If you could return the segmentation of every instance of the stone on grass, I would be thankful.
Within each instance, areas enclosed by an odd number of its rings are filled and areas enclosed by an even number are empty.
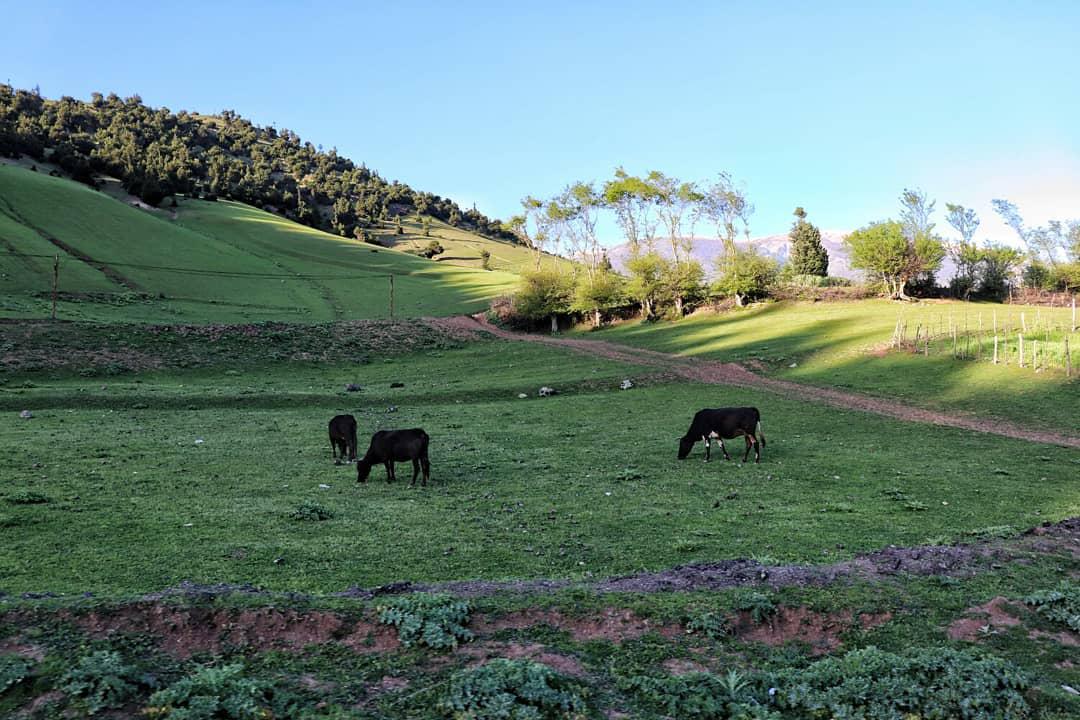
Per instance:
[[[626,390],[631,389],[634,385],[631,379],[625,379],[621,382],[620,387],[622,390]]]
[[[355,383],[348,383],[345,387],[345,392],[358,392],[362,390],[361,386]]]
[[[25,419],[30,419],[34,417],[32,412],[28,410],[24,410],[19,413],[20,418]]]
[[[538,394],[541,397],[549,397],[557,394],[558,391],[550,387],[544,386],[539,389]]]

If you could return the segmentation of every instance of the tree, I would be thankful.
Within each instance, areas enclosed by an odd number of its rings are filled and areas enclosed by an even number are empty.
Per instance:
[[[621,306],[625,301],[625,280],[620,276],[612,272],[601,269],[590,277],[582,278],[577,285],[572,306],[573,310],[590,314],[594,328],[598,328],[602,325],[603,313]]]
[[[642,316],[646,319],[651,319],[654,315],[655,305],[664,285],[663,279],[667,265],[667,261],[655,251],[649,251],[631,256],[626,263],[626,269],[631,274],[627,287],[627,293],[641,304]]]
[[[729,173],[720,172],[716,182],[706,188],[701,202],[702,214],[716,225],[717,236],[723,240],[725,249],[724,257],[728,263],[734,263],[736,259],[735,239],[738,233],[738,226],[741,221],[743,233],[748,241],[749,229],[748,220],[754,211],[754,207],[748,200],[744,191],[738,188]]]
[[[1008,246],[987,243],[979,252],[978,292],[981,296],[1000,300],[1007,296],[1010,282],[1016,270],[1023,262],[1024,254],[1016,248]]]
[[[760,254],[754,247],[737,249],[734,259],[729,259],[722,256],[717,258],[717,264],[720,274],[713,286],[714,293],[727,297],[734,297],[737,305],[741,306],[747,301],[765,296],[770,286],[775,283],[779,270],[777,262],[771,258]]]
[[[558,333],[558,315],[570,312],[575,289],[573,278],[553,270],[539,270],[523,274],[520,287],[515,296],[515,309],[521,316],[534,321],[550,318],[552,333]]]
[[[550,202],[551,217],[559,222],[566,231],[571,243],[571,253],[583,262],[590,277],[595,274],[599,264],[601,254],[596,233],[596,226],[603,201],[592,184],[579,181],[571,184],[556,198]]]
[[[666,263],[661,274],[661,282],[662,286],[659,298],[662,303],[671,303],[676,317],[680,317],[684,315],[686,305],[696,303],[705,297],[704,270],[698,261],[690,259],[679,262]]]
[[[649,183],[639,177],[629,175],[622,167],[615,170],[615,179],[604,184],[602,194],[604,204],[614,212],[616,221],[630,247],[630,255],[636,254],[644,242],[651,250],[657,222],[653,213],[656,201],[655,190]]]
[[[1038,261],[1049,265],[1051,270],[1057,268],[1061,262],[1062,258],[1080,261],[1080,220],[1065,221],[1053,220],[1049,221],[1046,226],[1026,227],[1016,205],[1004,199],[993,199],[992,204],[994,209],[1015,232],[1028,249],[1033,262]]]
[[[956,268],[956,274],[951,283],[954,295],[966,299],[976,286],[980,253],[974,242],[974,234],[981,223],[975,211],[956,204],[946,203],[947,221],[960,235],[960,239],[948,244],[948,251]]]
[[[807,215],[803,207],[797,207],[794,213],[796,220],[789,234],[791,246],[791,252],[789,263],[794,274],[827,277],[829,259],[827,251],[822,244],[820,230],[805,219]]]
[[[939,267],[945,253],[942,243],[935,236],[917,233],[912,242],[906,237],[904,224],[889,220],[875,223],[855,231],[845,238],[844,243],[848,251],[851,267],[863,270],[872,277],[880,277],[894,299],[909,299],[905,292],[907,283],[922,273],[932,273]]]

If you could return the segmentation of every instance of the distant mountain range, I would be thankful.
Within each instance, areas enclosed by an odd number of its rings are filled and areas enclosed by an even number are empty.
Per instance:
[[[863,273],[850,267],[848,256],[842,242],[850,231],[822,230],[821,235],[822,243],[829,255],[829,276],[859,280],[863,279]],[[787,261],[790,251],[790,240],[786,233],[751,238],[749,241],[736,241],[739,247],[753,246],[763,254],[783,263]],[[723,253],[723,243],[719,238],[695,237],[693,243],[693,256],[702,264],[708,277],[714,277],[716,270],[715,259]],[[625,271],[625,263],[629,256],[629,245],[624,243],[608,249],[608,255],[617,271]],[[955,268],[947,256],[936,276],[938,284],[946,284],[955,273]],[[665,239],[657,239],[655,245],[658,252],[667,258],[671,257],[670,243]]]

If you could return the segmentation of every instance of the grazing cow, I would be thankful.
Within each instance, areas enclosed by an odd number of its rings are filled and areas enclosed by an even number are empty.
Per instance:
[[[329,421],[329,435],[333,458],[336,465],[346,458],[350,461],[355,461],[357,457],[356,451],[357,447],[357,422],[354,415],[337,415]]]
[[[413,475],[410,486],[414,485],[421,468],[423,473],[423,485],[427,485],[430,475],[430,465],[428,457],[429,436],[423,429],[416,428],[407,430],[379,431],[373,435],[368,449],[363,458],[358,461],[357,466],[358,482],[366,482],[373,464],[383,463],[387,472],[387,483],[396,479],[394,466],[395,462],[412,461],[413,467]]]
[[[703,440],[706,448],[705,459],[707,463],[710,459],[711,438],[718,438],[725,459],[730,460],[723,441],[743,435],[746,442],[746,451],[742,462],[746,463],[751,446],[755,451],[755,462],[760,462],[760,448],[766,444],[766,439],[762,430],[760,414],[757,408],[751,407],[704,409],[697,412],[686,435],[680,440],[678,459],[686,459],[697,440]]]

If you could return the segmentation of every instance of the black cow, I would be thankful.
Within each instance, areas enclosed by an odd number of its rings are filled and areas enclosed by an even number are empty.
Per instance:
[[[333,458],[336,465],[346,458],[350,461],[355,461],[357,457],[357,422],[354,415],[337,415],[329,421],[329,435]]]
[[[678,459],[686,459],[697,440],[703,440],[706,448],[705,459],[707,463],[710,459],[711,438],[718,438],[725,459],[731,459],[726,450],[723,440],[737,437],[741,435],[745,437],[746,445],[743,461],[745,463],[752,445],[755,451],[755,462],[760,462],[760,450],[767,442],[761,427],[760,413],[757,408],[751,407],[704,409],[697,412],[686,435],[680,440]]]
[[[418,475],[422,468],[423,476],[423,485],[427,485],[430,475],[430,465],[428,457],[429,436],[423,429],[416,428],[407,430],[379,431],[373,435],[368,449],[364,457],[357,462],[357,482],[366,482],[373,465],[381,463],[386,467],[388,483],[396,479],[394,462],[411,461],[413,465],[413,475],[410,486],[414,485]]]

